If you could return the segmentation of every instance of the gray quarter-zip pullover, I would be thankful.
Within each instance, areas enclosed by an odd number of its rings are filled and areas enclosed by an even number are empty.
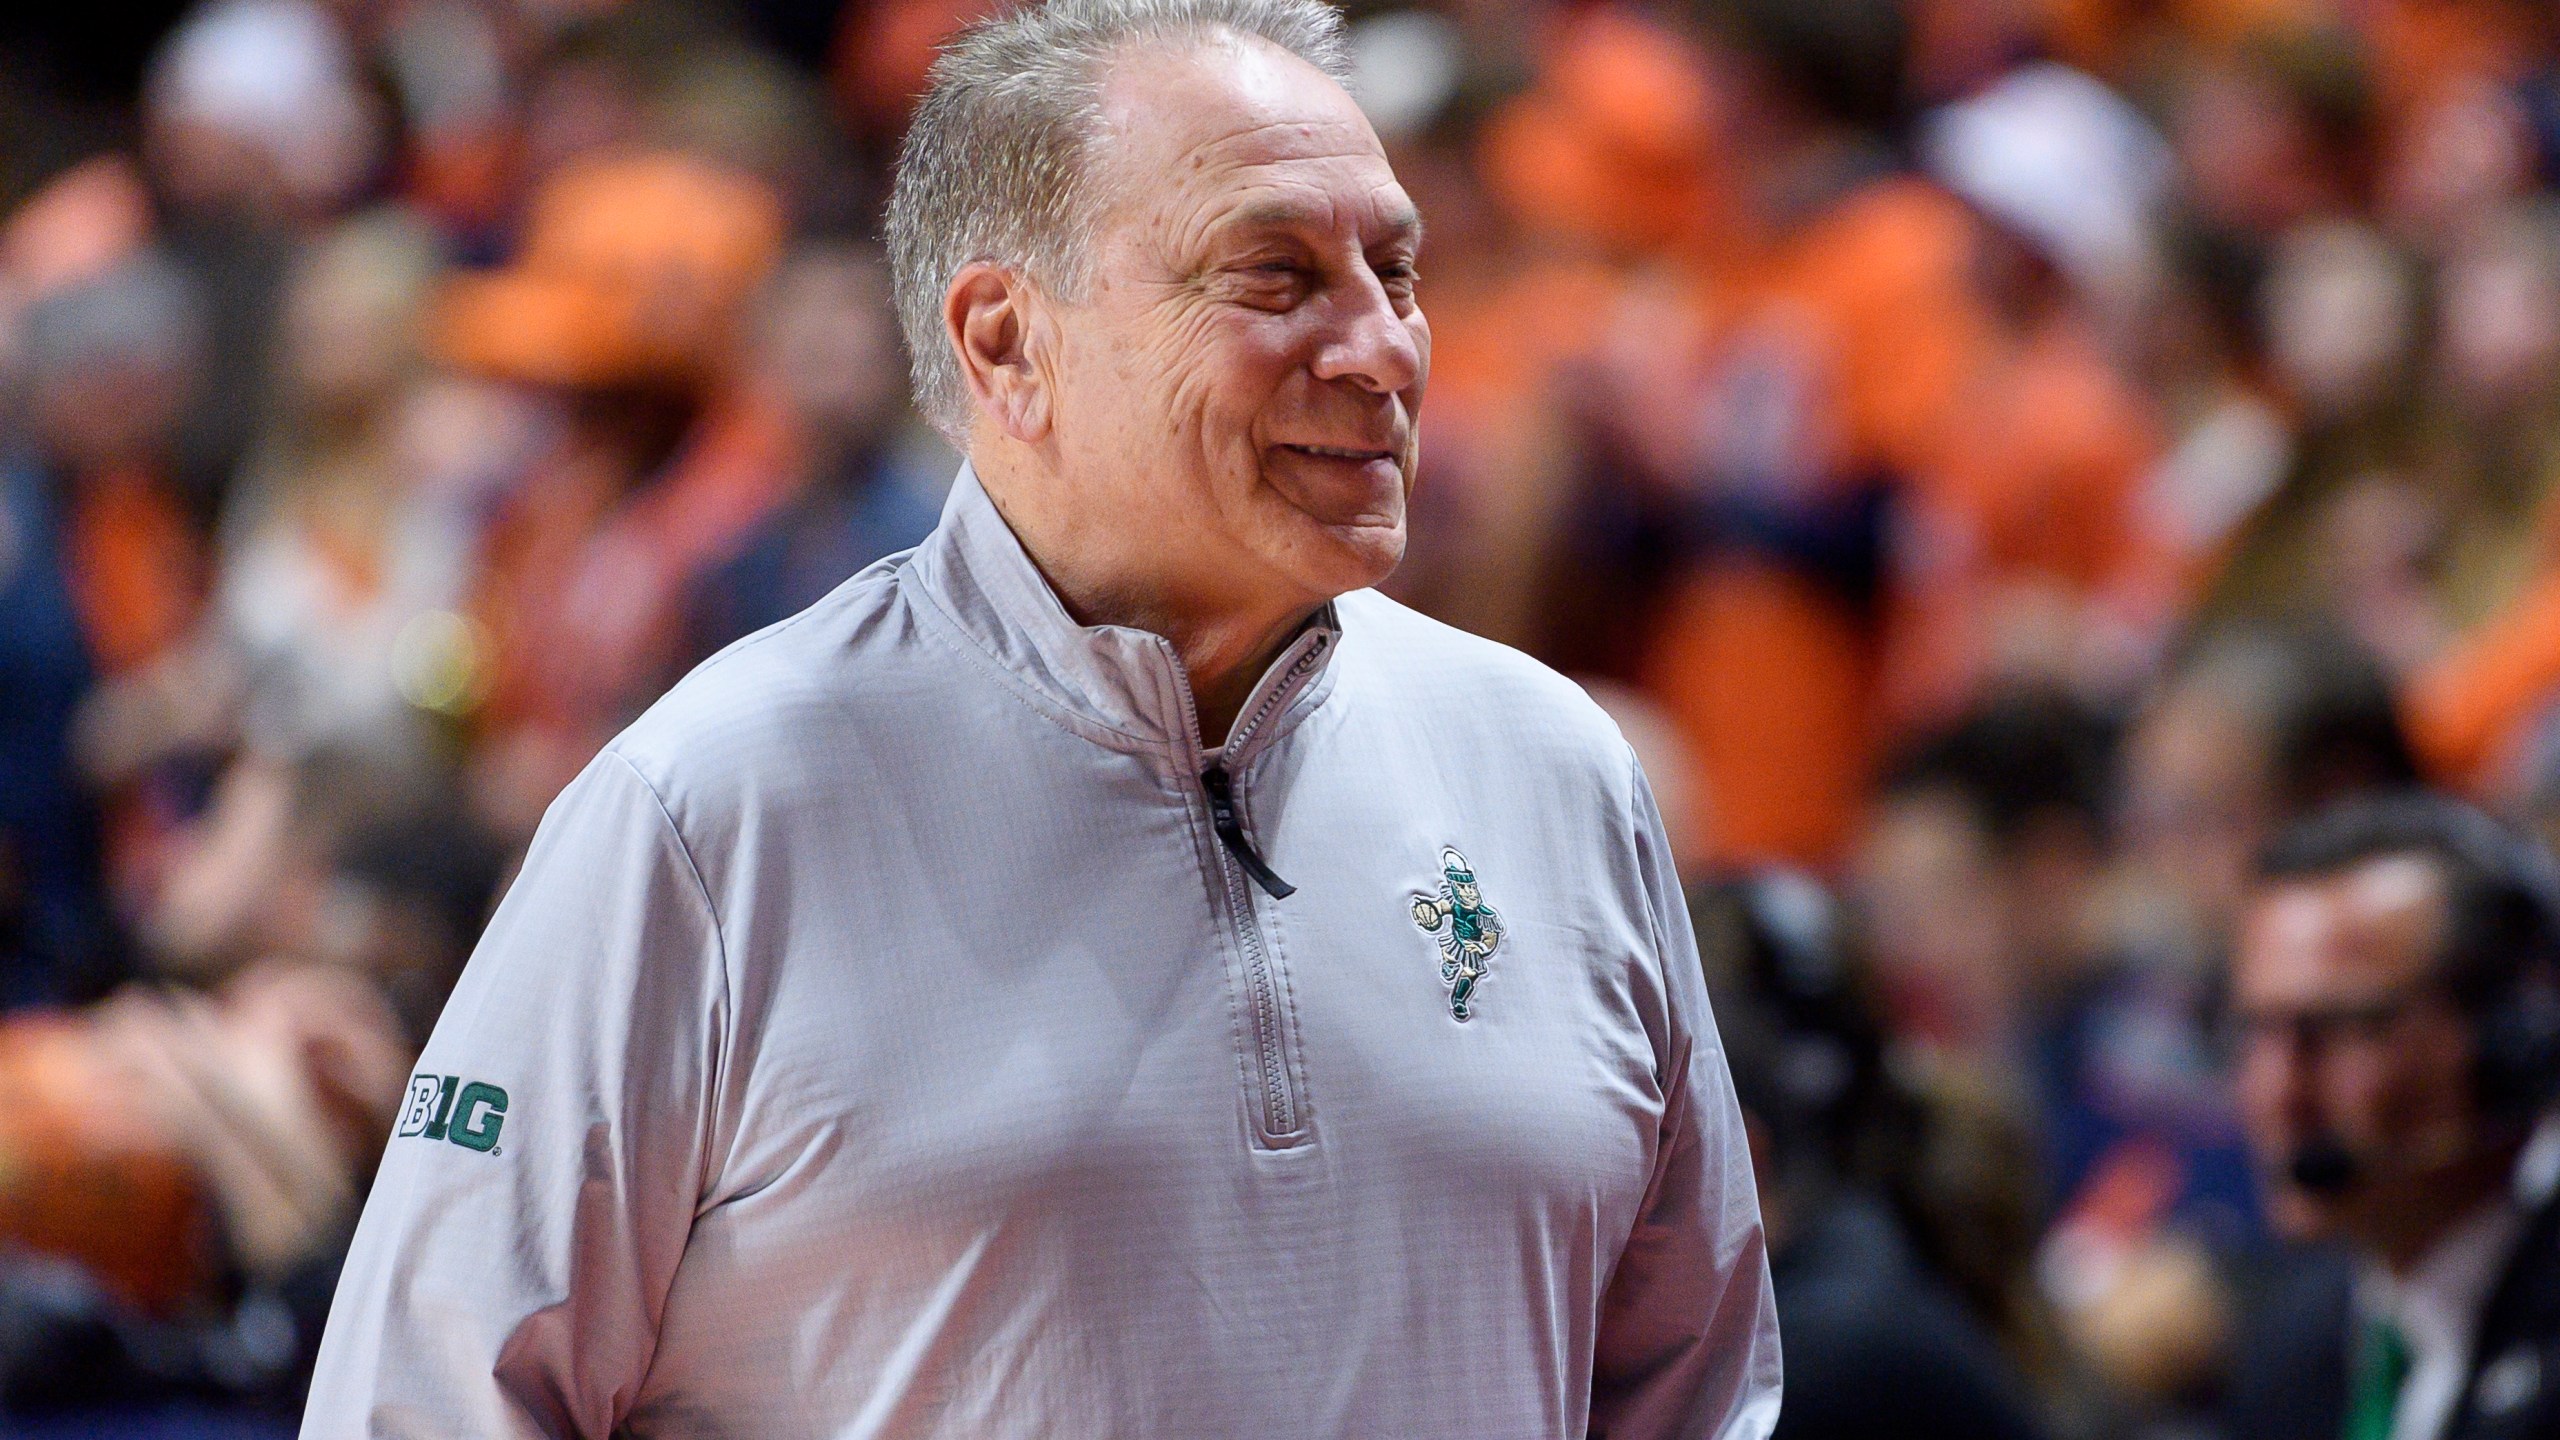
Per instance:
[[[700,667],[599,757],[554,805],[427,1047],[362,1220],[321,1352],[305,1437],[583,1435],[793,1437],[1765,1437],[1778,1409],[1778,1342],[1747,1151],[1660,823],[1628,746],[1576,687],[1524,658],[1363,591],[1330,606],[1273,664],[1220,749],[1203,751],[1183,670],[1159,636],[1072,622],[966,469],[932,538]]]

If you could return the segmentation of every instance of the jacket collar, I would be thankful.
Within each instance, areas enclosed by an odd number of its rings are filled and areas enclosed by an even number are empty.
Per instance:
[[[1189,681],[1169,640],[1129,626],[1080,626],[1067,611],[966,463],[953,484],[938,526],[910,558],[905,572],[935,614],[996,669],[1003,680],[1072,731],[1114,748],[1165,751],[1195,773],[1217,758],[1238,769],[1321,701],[1330,688],[1330,659],[1342,636],[1335,605],[1325,605],[1273,661],[1249,696],[1223,746],[1201,747]]]

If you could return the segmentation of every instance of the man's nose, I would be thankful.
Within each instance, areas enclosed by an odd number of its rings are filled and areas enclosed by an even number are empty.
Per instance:
[[[1376,276],[1364,274],[1359,282],[1338,292],[1325,336],[1312,368],[1321,380],[1347,379],[1374,393],[1385,395],[1406,391],[1421,379],[1428,361],[1413,318],[1401,312]]]
[[[2324,1048],[2321,1037],[2299,1027],[2292,1027],[2262,1037],[2242,1059],[2243,1081],[2267,1115],[2295,1134],[2309,1134],[2325,1128],[2319,1074]]]

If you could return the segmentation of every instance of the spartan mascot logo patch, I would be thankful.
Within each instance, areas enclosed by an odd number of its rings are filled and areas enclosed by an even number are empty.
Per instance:
[[[1476,988],[1487,972],[1487,962],[1502,938],[1500,917],[1493,908],[1484,904],[1476,877],[1463,855],[1454,848],[1444,848],[1441,855],[1443,875],[1436,894],[1416,894],[1411,901],[1411,913],[1417,926],[1436,937],[1442,957],[1441,978],[1448,989],[1451,1014],[1462,1023],[1471,1017]]]

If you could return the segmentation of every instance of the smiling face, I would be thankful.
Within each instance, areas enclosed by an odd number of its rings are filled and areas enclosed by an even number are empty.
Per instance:
[[[1143,47],[1123,55],[1106,84],[1095,180],[1106,200],[1088,284],[1076,301],[1058,304],[1050,431],[1061,472],[1076,477],[1090,504],[1149,548],[1153,583],[1176,600],[1203,606],[1315,604],[1382,579],[1401,558],[1430,333],[1414,296],[1419,222],[1362,113],[1338,85],[1302,60],[1262,41],[1222,37],[1179,48]]]
[[[2432,862],[2413,856],[2385,856],[2331,875],[2273,883],[2254,899],[2244,915],[2233,962],[2231,1007],[2239,1042],[2234,1086],[2249,1136],[2268,1173],[2271,1215],[2280,1230],[2309,1241],[2344,1236],[2388,1251],[2412,1228],[2424,1233],[2468,1211],[2454,1176],[2475,1161],[2484,1134],[2476,1122],[2472,1027],[2434,976],[2446,919],[2444,885]],[[2317,1140],[2342,1147],[2359,1162],[2359,1181],[2334,1195],[2307,1190],[2291,1177],[2290,1160]]]

